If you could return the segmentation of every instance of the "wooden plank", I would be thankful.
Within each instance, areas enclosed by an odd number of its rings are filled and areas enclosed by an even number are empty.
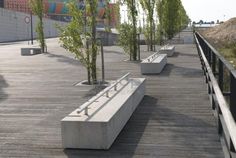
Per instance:
[[[71,55],[66,53],[57,43],[57,39],[49,39],[48,46],[49,54],[42,54],[34,56],[20,56],[19,50],[22,44],[17,44],[10,46],[0,46],[0,127],[0,157],[45,157],[50,158],[55,157],[60,158],[71,157],[87,157],[91,158],[104,157],[113,157],[117,158],[124,157],[149,158],[147,157],[176,158],[220,158],[224,157],[218,135],[215,120],[212,112],[205,82],[199,59],[195,45],[177,45],[175,55],[168,59],[168,64],[160,75],[141,75],[140,71],[139,62],[134,62],[124,61],[126,58],[121,49],[116,47],[105,47],[105,71],[106,79],[113,80],[118,78],[128,72],[131,72],[131,77],[145,77],[147,86],[146,95],[120,134],[110,149],[106,151],[102,150],[64,150],[61,146],[61,133],[60,120],[92,96],[100,91],[102,88],[90,87],[81,87],[73,86],[78,82],[86,79],[86,71]],[[146,46],[140,48],[142,52],[141,58],[145,58],[153,53],[144,51]],[[98,59],[98,66],[102,62]],[[100,69],[98,75],[101,79]]]

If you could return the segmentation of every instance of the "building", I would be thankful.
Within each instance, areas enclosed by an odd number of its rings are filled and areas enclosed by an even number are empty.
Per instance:
[[[0,8],[4,8],[4,0],[0,0]]]
[[[69,1],[70,0],[43,0],[45,13],[45,16],[52,19],[56,20],[65,21],[69,21],[70,19],[70,17],[68,15],[68,10],[66,7],[65,3]],[[5,6],[3,7],[10,10],[18,11],[28,13],[32,12],[31,11],[28,2],[30,0],[0,0],[3,4],[1,4]],[[98,0],[98,13],[97,17],[98,23],[98,27],[104,27],[105,23],[106,23],[104,18],[105,16],[105,9],[106,5],[105,0]],[[110,2],[109,7],[111,11],[111,20],[109,24],[111,27],[115,27],[117,23],[118,19],[118,17],[115,12],[115,10],[114,8],[116,4],[115,3],[111,3]],[[78,5],[80,9],[84,9],[84,0],[78,0]]]
[[[15,11],[23,12],[28,13],[30,13],[30,9],[28,4],[28,0],[4,0],[4,8]]]

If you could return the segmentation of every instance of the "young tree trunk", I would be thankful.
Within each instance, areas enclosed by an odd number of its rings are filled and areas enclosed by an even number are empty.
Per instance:
[[[97,82],[96,66],[97,51],[96,40],[96,7],[97,5],[96,1],[92,0],[94,1],[91,0],[90,3],[91,10],[92,14],[92,19],[91,23],[92,27],[91,30],[92,28],[92,42],[91,40],[92,44],[92,52],[91,67],[91,75],[93,84]]]
[[[86,40],[86,50],[84,50],[88,52],[86,53],[87,57],[86,56],[87,60],[87,79],[89,86],[91,83],[91,72],[90,59],[89,46],[87,39]]]
[[[133,30],[133,47],[132,58],[133,60],[137,60],[137,37],[136,39],[137,34],[136,21],[136,11],[135,4],[135,0],[132,0],[132,16]]]
[[[153,21],[151,16],[149,20],[150,26],[150,31],[149,29],[150,35],[150,48],[152,52],[153,50]]]
[[[44,37],[43,24],[43,19],[41,15],[39,18],[39,32],[40,36],[39,34],[40,38],[39,36],[40,40],[39,38],[40,42],[42,54],[43,53],[45,52],[45,41]]]

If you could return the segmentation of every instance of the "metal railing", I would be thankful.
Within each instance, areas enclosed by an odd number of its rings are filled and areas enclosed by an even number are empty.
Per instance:
[[[235,157],[236,151],[235,153],[236,141],[236,122],[235,124],[236,116],[236,72],[232,65],[221,56],[200,34],[196,32],[195,34],[195,38],[202,66],[208,86],[208,93],[210,97],[211,103],[217,120],[218,132],[222,139],[222,140],[226,145],[228,153],[230,158]]]
[[[145,59],[144,58],[144,62],[146,60],[149,62],[153,62],[153,60],[157,58],[159,56],[159,52],[157,52],[151,55]]]
[[[119,79],[114,83],[110,86],[106,88],[102,91],[99,93],[94,97],[89,100],[84,104],[77,109],[77,113],[81,113],[82,111],[86,112],[83,114],[88,115],[88,112],[89,106],[100,98],[104,96],[105,95],[108,99],[109,97],[109,93],[113,88],[115,92],[116,91],[119,92],[119,90],[117,90],[117,85],[121,83],[124,79],[125,81],[126,79],[127,83],[121,86],[123,87],[129,83],[129,77],[130,73],[128,73],[126,74],[122,77]],[[120,90],[122,89],[121,87]]]

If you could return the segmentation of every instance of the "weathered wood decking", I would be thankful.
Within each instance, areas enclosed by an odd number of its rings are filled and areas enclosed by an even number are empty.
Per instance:
[[[127,58],[117,48],[113,47],[106,48],[105,59],[106,79],[115,79],[129,71],[133,77],[147,77],[146,95],[112,146],[110,150],[106,151],[94,150],[65,150],[61,148],[60,121],[64,116],[73,110],[84,102],[90,97],[100,90],[99,88],[83,87],[79,87],[73,86],[78,82],[86,79],[86,72],[82,66],[62,49],[58,46],[57,41],[50,39],[48,46],[49,54],[43,54],[32,56],[20,56],[20,44],[0,46],[0,157],[30,157],[35,158],[40,157],[44,158],[87,157],[101,158],[108,157],[121,157],[186,158],[220,158],[224,157],[222,151],[207,93],[207,88],[204,82],[204,78],[195,45],[176,45],[176,52],[174,57],[168,58],[168,64],[160,75],[141,75],[138,62],[131,62],[123,61]],[[151,54],[147,52],[142,54],[143,58]]]

